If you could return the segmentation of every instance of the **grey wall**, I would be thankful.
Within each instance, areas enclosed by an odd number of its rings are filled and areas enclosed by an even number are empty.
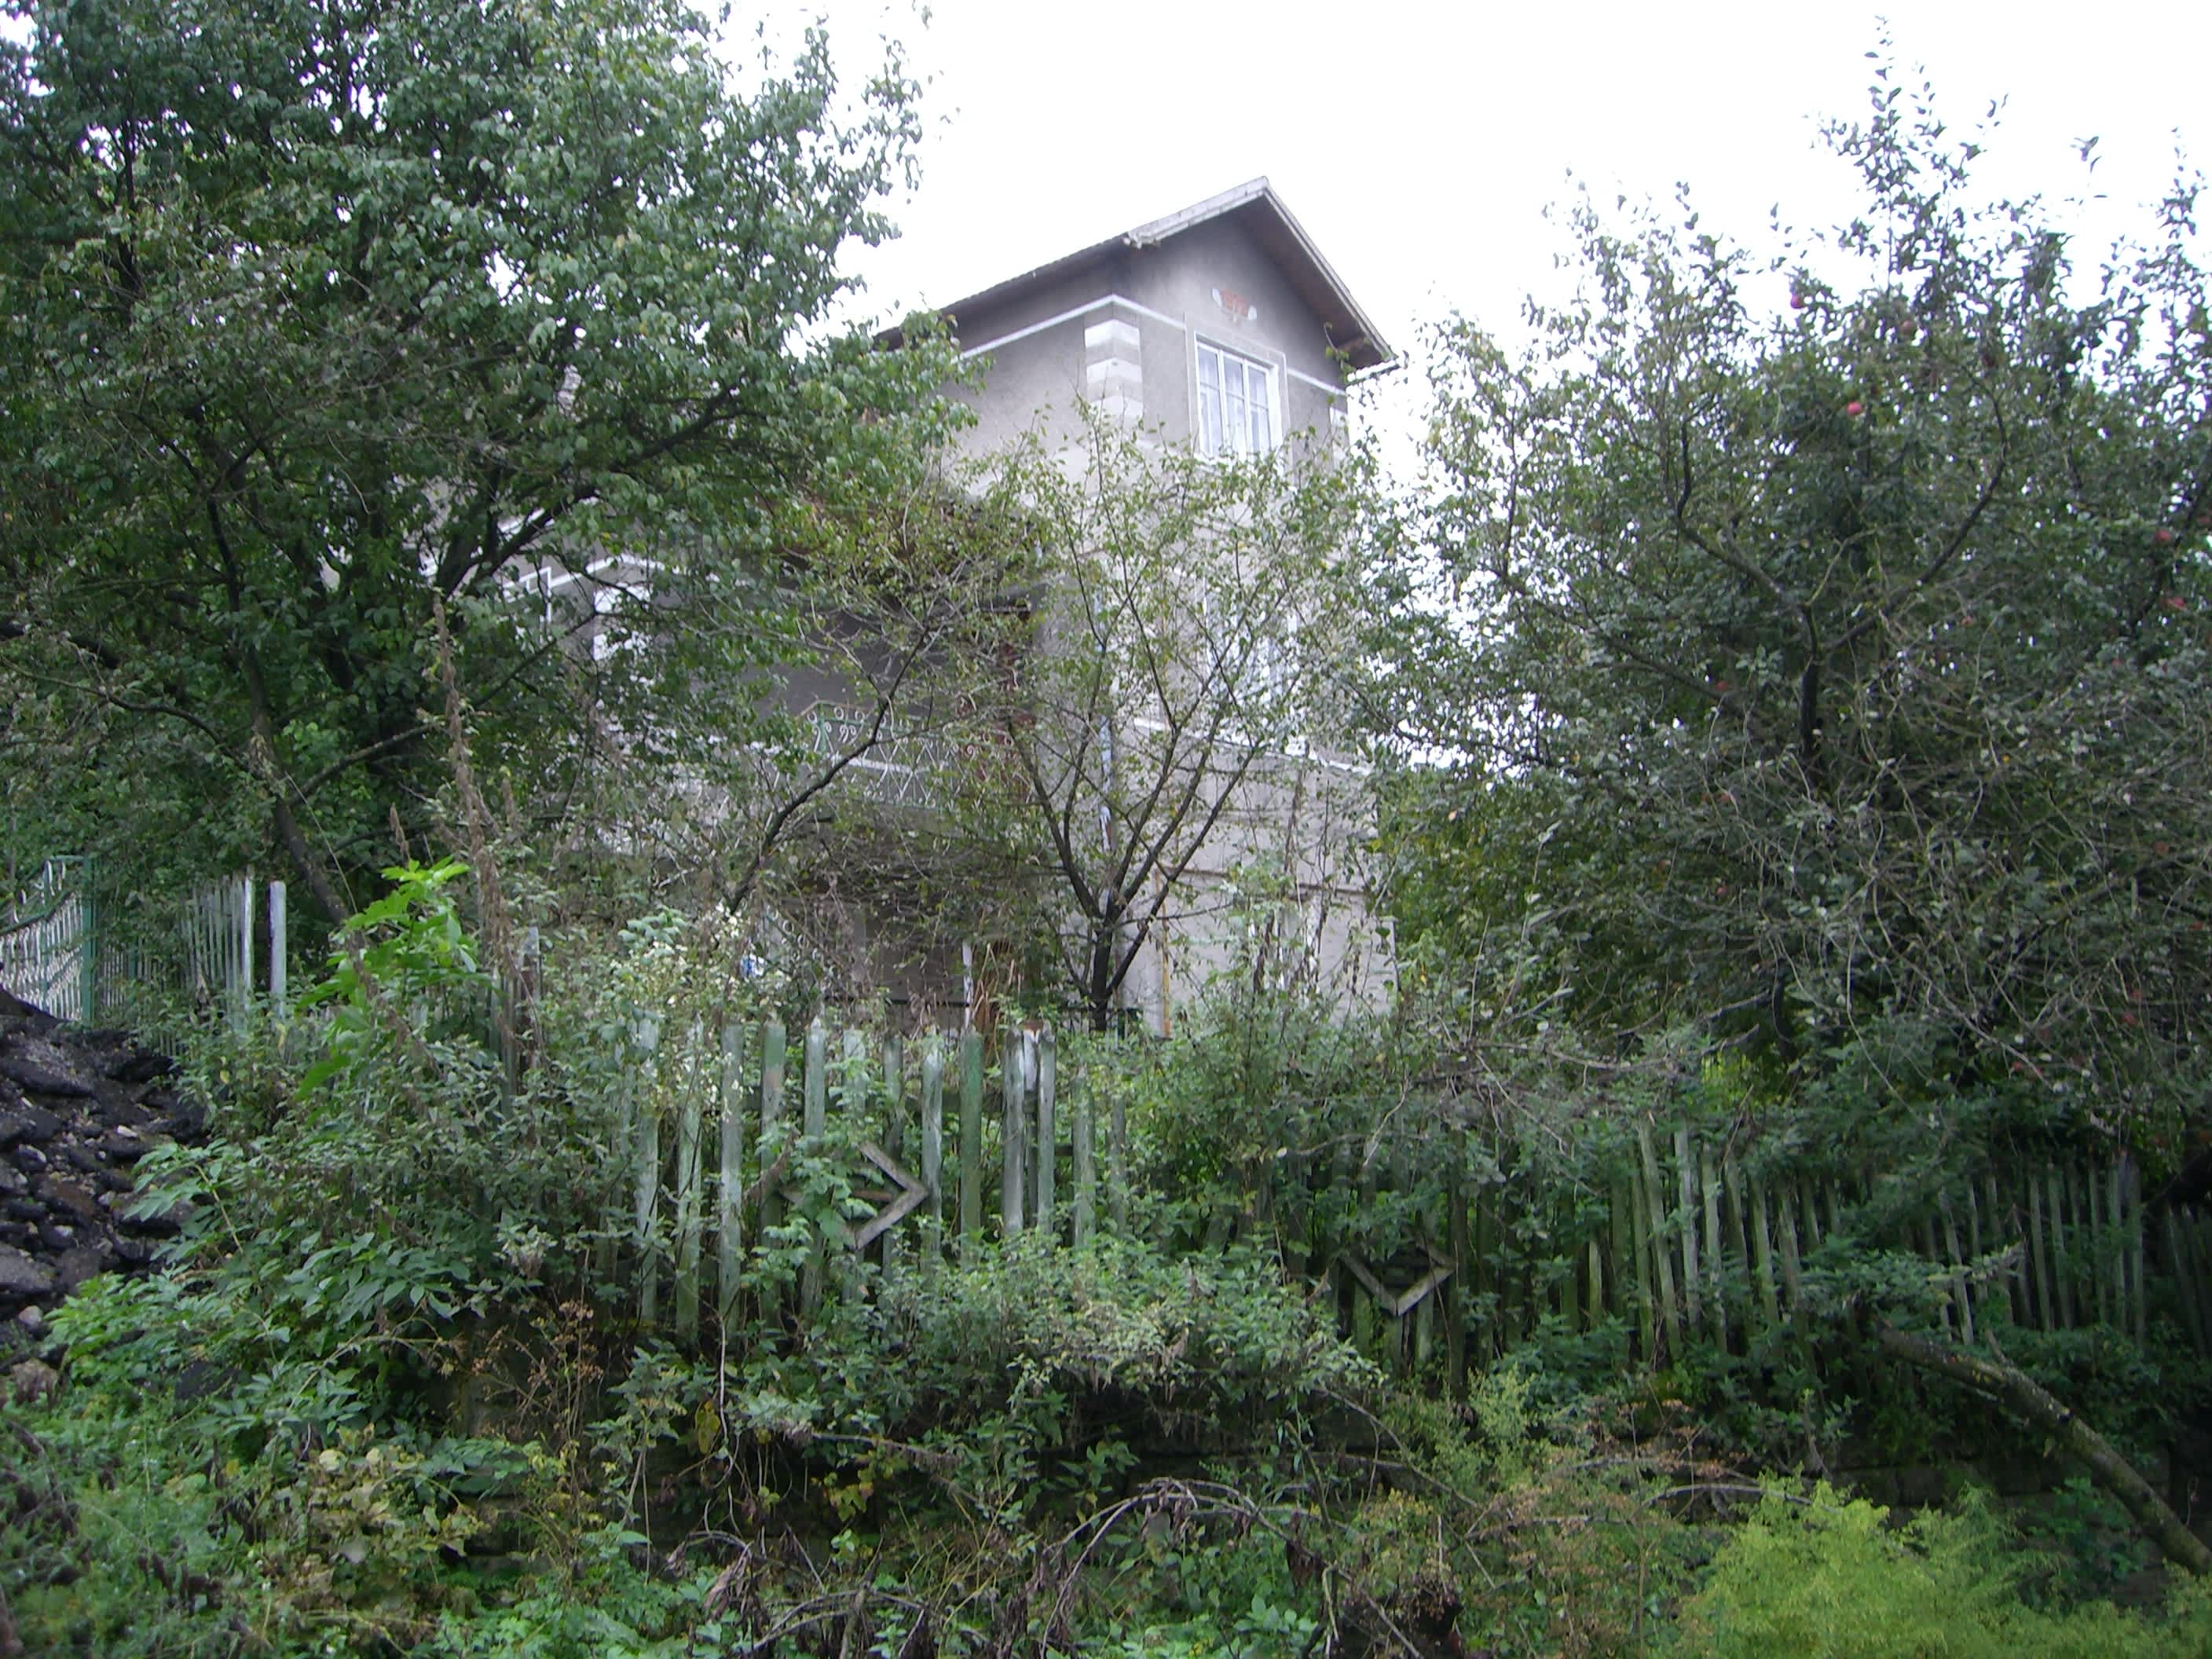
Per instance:
[[[982,389],[959,394],[978,411],[978,422],[963,441],[970,453],[986,453],[1031,429],[1042,429],[1053,447],[1073,434],[1072,406],[1081,397],[1105,399],[1135,392],[1144,426],[1168,442],[1188,442],[1193,429],[1197,341],[1204,340],[1275,366],[1283,432],[1330,436],[1332,404],[1341,404],[1341,375],[1329,360],[1320,319],[1293,292],[1273,261],[1232,219],[1206,223],[1159,245],[1106,255],[991,306],[972,308],[955,319],[963,349],[982,351],[988,364]],[[1117,322],[1131,333],[1101,338],[1100,325]]]

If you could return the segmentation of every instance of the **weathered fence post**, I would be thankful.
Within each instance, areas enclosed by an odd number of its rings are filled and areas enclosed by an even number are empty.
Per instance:
[[[1643,1176],[1645,1200],[1649,1207],[1650,1262],[1655,1271],[1660,1301],[1660,1313],[1669,1358],[1680,1358],[1683,1348],[1671,1251],[1666,1236],[1668,1219],[1663,1186],[1649,1119],[1638,1119],[1636,1131]]]
[[[1724,1353],[1728,1347],[1728,1322],[1725,1293],[1725,1263],[1721,1227],[1720,1194],[1711,1146],[1702,1139],[1698,1149],[1705,1250],[1706,1290],[1711,1311],[1710,1329],[1717,1348]]]
[[[702,1022],[691,1023],[686,1059],[686,1085],[679,1117],[675,1179],[677,1204],[674,1323],[677,1338],[686,1345],[696,1340],[698,1324],[700,1268],[702,1252],[702,1158],[704,1027]]]
[[[1129,1191],[1128,1140],[1125,1103],[1122,1090],[1115,1089],[1110,1100],[1109,1143],[1109,1209],[1116,1231],[1126,1234],[1129,1225],[1128,1197]]]
[[[636,1103],[636,1136],[632,1234],[638,1257],[640,1321],[649,1328],[657,1319],[659,1261],[655,1231],[660,1190],[660,1116],[650,1096]],[[640,1073],[651,1065],[658,1049],[659,1032],[659,1017],[649,1013],[639,1016],[635,1029]]]
[[[1011,1028],[1002,1033],[1000,1052],[1002,1096],[1002,1156],[1001,1218],[1002,1236],[1010,1241],[1022,1231],[1024,1223],[1025,1146],[1027,1136],[1027,1068],[1031,1038]]]
[[[743,1240],[742,1202],[743,1199],[744,1112],[741,1091],[744,1029],[739,1022],[725,1023],[720,1033],[720,1060],[718,1074],[719,1093],[720,1170],[717,1188],[717,1286],[719,1322],[726,1334],[735,1322]]]
[[[925,1270],[933,1271],[939,1266],[943,1243],[942,1146],[943,1131],[943,1047],[941,1036],[932,1032],[923,1054],[921,1147],[921,1176],[927,1194],[922,1259]]]
[[[881,1045],[882,1074],[885,1120],[884,1147],[893,1160],[903,1169],[907,1154],[904,1139],[905,1079],[903,1043],[895,1033],[884,1038]],[[887,1270],[896,1263],[901,1250],[897,1227],[887,1228],[881,1236],[881,1261]]]
[[[781,1224],[784,1207],[780,1188],[783,1166],[787,1165],[793,1150],[784,1122],[788,1037],[781,1020],[771,1018],[762,1025],[761,1096],[758,1159],[762,1167],[761,1232],[764,1238]],[[763,1318],[775,1318],[778,1310],[776,1292],[763,1291],[761,1312]]]
[[[981,1229],[981,1171],[982,1152],[981,1115],[984,1077],[983,1040],[981,1033],[970,1028],[963,1034],[961,1056],[960,1189],[959,1218],[961,1260],[964,1265],[975,1261]]]
[[[868,1037],[858,1028],[848,1026],[842,1034],[840,1062],[836,1068],[837,1102],[848,1145],[871,1139],[867,1117],[870,1062]],[[849,1303],[858,1300],[863,1291],[858,1263],[865,1253],[854,1228],[841,1213],[834,1218],[834,1242],[840,1247],[835,1259],[842,1297]]]
[[[827,1033],[823,1019],[818,1013],[809,1024],[804,1044],[801,1155],[810,1158],[818,1156],[826,1130],[828,1077]],[[801,1274],[800,1303],[802,1316],[811,1317],[819,1308],[823,1285],[827,1245],[819,1225],[815,1224]]]
[[[619,1068],[615,1085],[617,1099],[616,1120],[603,1178],[607,1205],[604,1226],[594,1249],[594,1276],[602,1285],[613,1285],[617,1258],[617,1240],[628,1218],[626,1182],[632,1156],[637,1091],[637,1068],[625,1054],[618,1055]],[[623,1028],[625,1047],[635,1034],[638,1016],[634,1012]]]
[[[1095,1231],[1097,1173],[1093,1096],[1088,1071],[1079,1073],[1074,1088],[1072,1130],[1074,1191],[1073,1237],[1078,1248],[1088,1242]]]
[[[1674,1130],[1673,1145],[1676,1164],[1682,1274],[1681,1291],[1685,1327],[1694,1335],[1704,1323],[1703,1291],[1699,1266],[1698,1212],[1696,1165],[1692,1156],[1691,1133],[1686,1126]]]
[[[235,998],[236,1018],[241,1030],[249,1017],[253,995],[255,972],[256,884],[250,873],[239,879],[238,948],[240,968]]]
[[[1033,1036],[1036,1085],[1036,1227],[1048,1239],[1054,1238],[1056,1167],[1056,1048],[1054,1030],[1048,1024]]]
[[[270,937],[269,988],[273,1012],[281,1019],[286,1014],[288,999],[288,894],[285,882],[272,879],[268,887],[268,921]]]

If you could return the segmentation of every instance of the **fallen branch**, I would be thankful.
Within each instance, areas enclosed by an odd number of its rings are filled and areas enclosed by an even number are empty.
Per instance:
[[[2212,1552],[2131,1465],[2087,1423],[2024,1372],[2008,1363],[1959,1350],[1930,1339],[1885,1326],[1877,1334],[1881,1346],[1893,1354],[2000,1400],[2027,1421],[2051,1433],[2059,1443],[2086,1464],[2095,1480],[2124,1507],[2143,1531],[2157,1542],[2169,1561],[2198,1576],[2212,1576]]]

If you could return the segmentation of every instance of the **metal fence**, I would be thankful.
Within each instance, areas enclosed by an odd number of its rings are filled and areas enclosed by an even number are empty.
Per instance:
[[[79,856],[49,859],[0,922],[0,984],[17,997],[66,1020],[80,1022],[97,1018],[99,1000],[99,953],[94,908],[89,884],[90,861]]]
[[[288,935],[285,884],[241,875],[203,888],[173,908],[156,910],[152,923],[106,928],[93,860],[76,855],[49,859],[0,920],[0,988],[65,1021],[84,1024],[142,1008],[149,1000],[173,994],[192,1009],[220,1012],[241,1024],[263,991],[279,1007],[286,1001]]]

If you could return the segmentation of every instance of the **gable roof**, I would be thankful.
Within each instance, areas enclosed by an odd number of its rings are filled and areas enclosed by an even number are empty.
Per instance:
[[[963,313],[982,313],[1036,287],[1056,283],[1124,252],[1148,248],[1201,225],[1222,219],[1237,224],[1274,260],[1296,294],[1319,318],[1330,342],[1352,371],[1374,368],[1395,361],[1396,356],[1264,176],[999,283],[942,308],[939,313],[956,321]]]

